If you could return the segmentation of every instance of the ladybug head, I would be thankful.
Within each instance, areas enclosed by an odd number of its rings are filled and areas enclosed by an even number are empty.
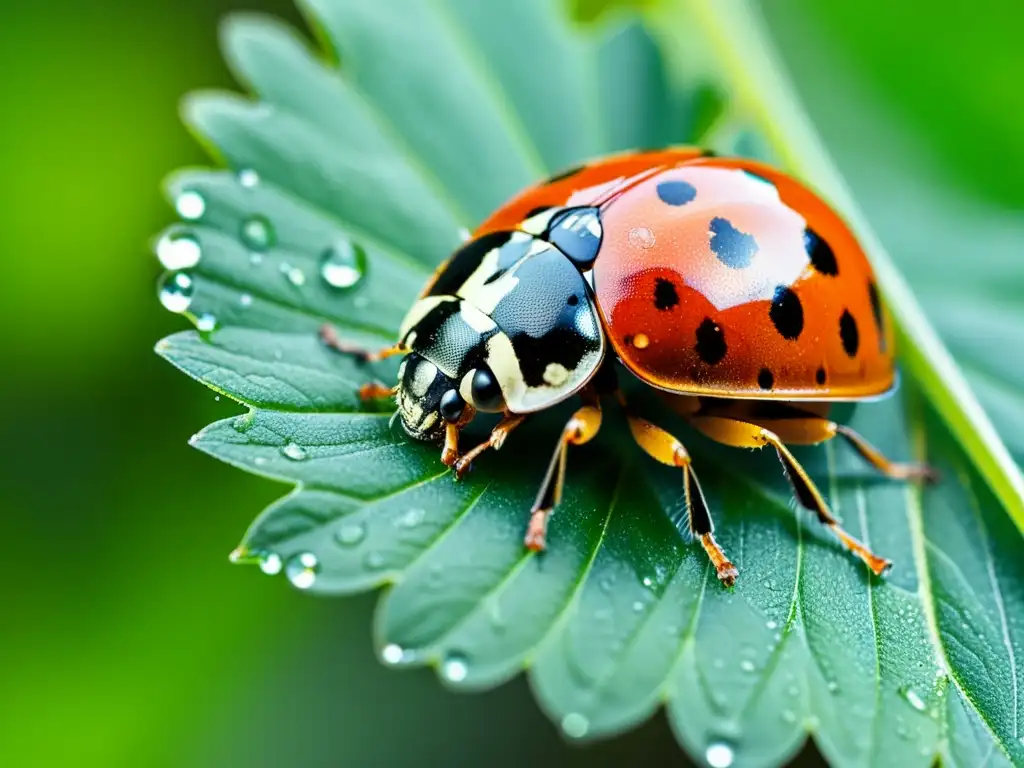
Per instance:
[[[413,352],[405,358],[400,367],[397,399],[399,411],[404,429],[414,440],[435,441],[441,439],[447,422],[460,422],[467,414],[466,404],[459,393],[457,382],[446,375],[432,362],[419,354]]]
[[[398,409],[405,430],[414,440],[435,441],[442,439],[447,424],[466,425],[479,411],[501,412],[505,406],[501,390],[495,377],[488,366],[482,363],[472,368],[458,381],[448,376],[435,364],[419,353],[410,353],[399,368]]]

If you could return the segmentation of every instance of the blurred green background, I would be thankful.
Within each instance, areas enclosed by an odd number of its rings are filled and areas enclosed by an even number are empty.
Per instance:
[[[189,89],[232,86],[216,45],[216,21],[231,9],[263,9],[302,24],[289,0],[51,0],[5,5],[0,14],[0,81],[3,87],[0,206],[5,271],[0,287],[5,373],[0,379],[4,552],[0,660],[0,765],[146,766],[511,764],[526,762],[598,765],[683,763],[682,755],[661,718],[611,743],[582,748],[566,745],[534,705],[523,680],[477,697],[444,692],[430,673],[385,671],[374,658],[369,634],[373,597],[320,601],[247,568],[230,567],[225,558],[257,511],[280,494],[282,488],[222,466],[186,447],[189,434],[237,409],[157,360],[151,346],[185,322],[161,309],[153,288],[159,269],[147,241],[173,218],[158,189],[161,178],[175,167],[207,162],[177,118],[177,99]],[[1024,48],[1020,44],[1024,10],[1015,0],[936,1],[923,16],[885,0],[825,4],[808,0],[775,0],[765,5],[771,28],[814,118],[874,224],[933,312],[941,313],[927,283],[933,270],[972,271],[971,249],[984,250],[990,263],[1018,265],[1024,249],[1024,88]],[[995,398],[1014,383],[987,381]],[[997,273],[977,276],[996,285],[1006,277]],[[1019,408],[1004,418],[1024,420]]]

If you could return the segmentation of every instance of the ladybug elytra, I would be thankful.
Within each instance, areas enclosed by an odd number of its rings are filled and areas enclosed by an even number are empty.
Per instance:
[[[616,360],[643,382],[661,391],[696,430],[716,441],[734,447],[775,448],[798,500],[878,575],[891,564],[842,530],[815,484],[786,446],[817,444],[841,435],[878,471],[898,480],[932,476],[926,465],[892,463],[856,432],[827,418],[830,402],[872,399],[889,394],[895,382],[892,331],[867,258],[850,230],[827,204],[800,183],[769,166],[744,159],[720,158],[689,147],[614,155],[562,173],[517,195],[499,209],[439,268],[403,322],[396,345],[372,354],[350,348],[325,327],[322,337],[338,350],[372,360],[403,354],[397,387],[369,384],[362,389],[363,397],[396,396],[403,427],[414,439],[443,441],[442,459],[460,478],[483,451],[497,449],[527,416],[578,395],[583,402],[564,427],[531,513],[524,544],[542,551],[548,519],[561,498],[568,448],[591,440],[601,427],[601,395],[612,394],[625,409],[632,434],[641,449],[659,462],[681,468],[691,532],[707,552],[722,583],[733,585],[738,572],[714,538],[712,519],[686,449],[676,437],[633,413],[615,382],[612,364]],[[459,433],[478,411],[503,414],[487,440],[460,454]]]

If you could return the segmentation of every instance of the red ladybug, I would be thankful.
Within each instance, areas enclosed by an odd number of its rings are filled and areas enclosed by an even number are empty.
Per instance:
[[[547,520],[561,496],[568,447],[592,440],[601,426],[600,395],[612,394],[625,409],[634,439],[653,459],[682,469],[690,526],[727,586],[733,584],[738,573],[714,538],[712,519],[686,449],[676,437],[633,413],[616,385],[612,363],[616,359],[640,380],[662,391],[694,428],[718,442],[737,447],[774,447],[798,498],[878,575],[891,565],[841,529],[817,487],[786,446],[816,444],[842,435],[879,472],[899,480],[931,476],[927,466],[890,462],[856,432],[827,418],[830,402],[876,399],[894,387],[892,331],[866,256],[850,230],[828,205],[799,182],[760,162],[713,156],[692,147],[614,155],[566,171],[514,197],[486,220],[468,241],[439,268],[403,322],[397,345],[372,354],[350,348],[325,327],[323,337],[337,349],[369,360],[404,354],[397,386],[366,385],[364,396],[396,395],[403,426],[413,438],[443,440],[442,460],[461,476],[485,449],[498,449],[526,416],[578,394],[583,402],[563,431],[532,511],[525,542],[530,549],[543,550]],[[504,414],[488,440],[460,454],[458,434],[479,410]]]

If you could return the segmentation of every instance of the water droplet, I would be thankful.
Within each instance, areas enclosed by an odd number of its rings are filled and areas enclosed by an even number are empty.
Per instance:
[[[465,656],[458,652],[453,651],[447,654],[442,663],[441,669],[443,677],[452,682],[460,682],[466,679],[469,670],[467,660]]]
[[[263,466],[267,464],[269,460],[266,457],[260,456],[254,459],[254,464],[258,466]]]
[[[289,442],[280,450],[285,457],[295,461],[300,461],[306,459],[308,454],[305,449],[293,442]]]
[[[243,308],[247,308],[252,305],[253,298],[250,294],[246,293],[242,293],[239,298],[239,303]]]
[[[188,269],[199,263],[202,253],[200,244],[196,237],[190,234],[178,232],[165,234],[158,242],[156,248],[156,254],[163,267],[170,270]]]
[[[656,240],[652,231],[646,227],[638,227],[630,230],[628,237],[629,243],[635,247],[645,249],[651,249],[655,244]]]
[[[189,308],[194,294],[194,283],[190,275],[186,273],[172,273],[165,277],[160,287],[159,298],[163,306],[168,310],[175,313],[183,313]]]
[[[792,723],[796,721],[796,716],[794,712],[790,710],[783,710],[781,714],[783,721],[788,723]]]
[[[352,287],[362,278],[366,271],[367,265],[366,253],[361,247],[346,240],[340,240],[323,251],[320,261],[320,274],[324,281],[331,287],[343,289]]]
[[[735,757],[735,753],[733,748],[729,743],[722,741],[716,741],[709,744],[705,753],[705,757],[708,764],[713,768],[728,768],[733,764]]]
[[[589,720],[583,715],[579,713],[573,712],[564,716],[561,722],[561,726],[562,730],[568,737],[576,739],[583,738],[588,733],[590,725]]]
[[[766,628],[770,630],[772,630],[776,629],[778,625],[776,621],[772,620],[769,620],[766,624]]]
[[[395,525],[402,528],[413,528],[420,524],[426,515],[426,511],[421,508],[412,508],[407,511],[396,520]]]
[[[312,552],[305,552],[290,558],[285,567],[286,575],[293,585],[300,589],[307,589],[313,585],[316,579],[319,568],[318,558]]]
[[[209,313],[202,313],[196,320],[196,327],[201,332],[210,332],[216,329],[217,325],[217,321],[215,316]]]
[[[305,274],[299,267],[290,267],[284,273],[289,282],[293,284],[294,286],[299,287],[305,284],[306,280]]]
[[[276,575],[281,572],[283,564],[281,557],[276,553],[270,552],[259,555],[258,565],[260,569],[264,574],[271,575]]]
[[[645,576],[642,580],[643,585],[648,588],[652,587],[654,583],[653,578]]]
[[[741,669],[746,672],[752,672],[755,670],[755,666],[753,662],[748,659],[743,659],[740,664]]]
[[[249,218],[242,223],[240,235],[243,241],[250,249],[265,251],[273,244],[274,233],[271,224],[266,217],[257,215]]]
[[[251,266],[258,266],[262,263],[263,259],[262,255],[256,252],[252,252],[249,257],[249,261]]]
[[[487,613],[490,624],[492,628],[496,633],[501,634],[507,629],[507,624],[502,613],[500,602],[496,597],[487,600]]]
[[[381,653],[383,661],[388,664],[395,665],[402,663],[405,659],[406,654],[402,648],[396,644],[392,643],[384,646]]]
[[[339,528],[335,536],[337,542],[342,545],[347,547],[351,547],[356,545],[363,541],[366,535],[366,528],[364,524],[360,522],[351,522],[343,525]]]
[[[373,551],[375,552],[369,552],[364,558],[364,565],[369,569],[374,570],[378,570],[384,567],[385,563],[383,555],[379,552]]]
[[[183,218],[189,220],[196,220],[202,217],[206,209],[206,204],[205,200],[201,194],[193,190],[188,190],[181,193],[177,198],[175,202],[175,207],[179,215]]]
[[[905,687],[900,689],[899,693],[914,709],[920,712],[925,710],[925,704],[919,694],[909,687]]]
[[[255,188],[259,183],[260,179],[258,173],[253,169],[247,168],[239,171],[238,176],[239,183],[242,187],[249,188]]]
[[[639,613],[643,611],[646,607],[644,602],[638,600],[633,603],[632,607],[635,612]]]
[[[833,680],[827,683],[827,688],[829,692],[835,693],[838,691],[839,687],[837,682]]]
[[[221,399],[220,395],[215,395],[214,400],[218,403]]]

